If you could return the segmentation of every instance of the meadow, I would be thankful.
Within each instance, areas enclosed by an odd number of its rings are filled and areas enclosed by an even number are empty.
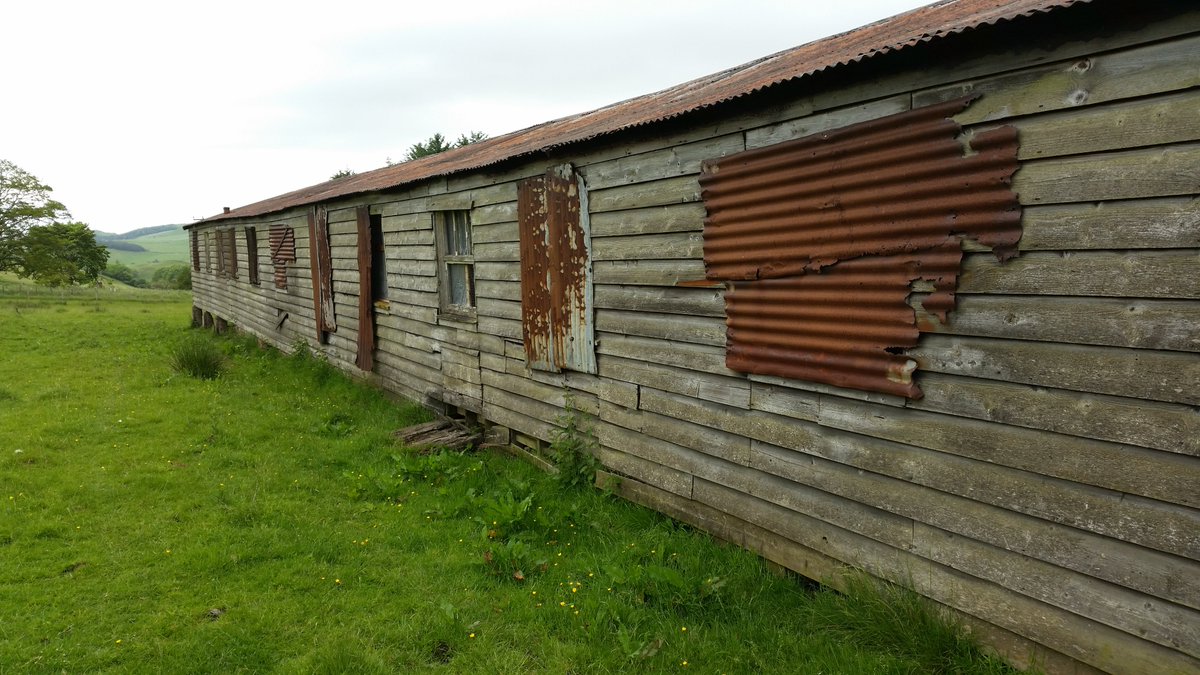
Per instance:
[[[396,444],[393,431],[430,418],[426,410],[392,401],[300,350],[293,356],[262,348],[246,337],[219,337],[191,328],[188,295],[129,290],[55,295],[0,289],[0,618],[0,673],[167,672],[393,673],[429,670],[450,672],[1009,673],[913,594],[860,581],[843,595],[768,568],[761,559],[578,481],[554,477],[498,451],[417,453]],[[171,368],[172,354],[185,343],[217,350],[224,369],[215,379],[198,379]]]

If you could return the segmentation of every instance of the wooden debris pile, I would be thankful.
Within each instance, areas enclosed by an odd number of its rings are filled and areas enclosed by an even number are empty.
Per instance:
[[[404,445],[420,452],[427,452],[441,448],[458,451],[464,451],[475,447],[483,439],[480,430],[470,427],[462,421],[444,418],[429,422],[415,425],[394,432],[393,436]]]

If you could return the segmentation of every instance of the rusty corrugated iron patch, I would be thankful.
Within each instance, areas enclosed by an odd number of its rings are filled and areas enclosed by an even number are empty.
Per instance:
[[[329,240],[327,213],[325,206],[315,206],[309,210],[308,218],[309,232],[309,245],[314,307],[314,316],[318,341],[323,344],[328,340],[328,333],[336,330],[332,285],[332,259]]]
[[[296,248],[293,228],[280,224],[269,226],[269,240],[270,256],[274,270],[273,278],[275,287],[286,290],[287,284],[286,265],[296,261]]]
[[[435,177],[476,169],[644,125],[672,119],[787,82],[985,26],[1086,3],[1091,0],[956,0],[930,4],[851,31],[813,42],[656,92],[576,115],[572,115],[439,154],[307,187],[213,216],[206,220],[256,216],[354,194],[382,190]]]
[[[780,376],[917,398],[921,395],[911,376],[917,364],[902,352],[918,343],[917,317],[906,301],[917,281],[933,288],[922,306],[943,319],[953,307],[965,236],[990,247],[1001,261],[1015,255],[1021,234],[1019,201],[1009,186],[1018,165],[1016,129],[1006,126],[977,135],[964,146],[959,125],[951,118],[974,100],[966,97],[706,162],[700,181],[707,214],[703,238],[707,278],[727,282],[727,367],[738,371]]]
[[[550,169],[546,174],[522,181],[518,186],[518,217],[520,230],[523,331],[527,362],[532,368],[557,372],[566,369],[592,373],[596,372],[592,313],[590,245],[585,188],[570,164]]]

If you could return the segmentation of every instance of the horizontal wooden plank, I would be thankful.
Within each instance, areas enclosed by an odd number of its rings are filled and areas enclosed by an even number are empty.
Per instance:
[[[593,264],[594,283],[599,284],[658,286],[672,287],[683,282],[696,282],[705,280],[705,271],[703,261],[698,258],[693,259],[673,259],[665,260],[647,259],[598,261]],[[653,250],[647,254],[655,254]]]
[[[518,242],[497,242],[493,243],[480,243],[473,245],[472,252],[476,262],[492,262],[505,261],[520,262],[520,247]]]
[[[1148,549],[974,499],[964,488],[955,493],[933,489],[905,474],[905,465],[926,469],[927,463],[944,475],[956,469],[957,463],[942,466],[935,454],[924,454],[901,445],[875,439],[861,440],[842,432],[814,434],[801,451],[755,440],[751,450],[751,466],[762,471],[901,515],[922,523],[1019,554],[1195,609],[1200,605],[1200,578],[1180,582],[1182,560],[1177,556]],[[974,463],[986,473],[988,467]]]
[[[1002,549],[918,523],[914,531],[914,552],[939,563],[1073,613],[1194,657],[1200,656],[1200,613],[1079,574],[1067,572],[1035,559],[1012,554]],[[1187,566],[1181,563],[1179,573],[1188,573]]]
[[[716,317],[701,317],[681,315],[668,315],[601,309],[596,312],[595,326],[598,331],[665,339],[724,347],[726,340],[726,329],[724,320]]]
[[[479,206],[472,210],[471,219],[473,233],[485,229],[502,229],[500,228],[485,228],[481,226],[500,223],[504,225],[504,229],[513,229],[515,235],[515,226],[517,219],[517,201],[509,201]]]
[[[526,365],[523,352],[505,358],[504,372],[570,392],[581,392],[596,399],[627,407],[636,407],[638,399],[638,385],[599,377],[593,374],[569,371],[564,371],[557,373],[530,369]]]
[[[910,402],[909,407],[1025,427],[1196,456],[1200,456],[1200,412],[1195,407],[1128,398],[1083,393],[1003,381],[987,380],[934,373],[919,373],[917,381],[924,395],[922,399]]]
[[[723,295],[723,289],[699,288],[672,288],[621,286],[602,284],[597,283],[594,289],[594,305],[599,308],[658,313],[724,317],[725,313]]]
[[[519,303],[521,299],[521,290],[519,282],[501,281],[482,280],[477,282],[476,287],[476,294],[477,298],[490,298],[500,300],[505,300]]]
[[[750,385],[744,379],[725,377],[654,363],[601,355],[597,358],[599,373],[602,377],[637,385],[654,387],[658,389],[682,394],[697,399],[719,403],[748,410],[750,401]]]
[[[803,545],[880,577],[912,588],[922,595],[972,615],[1111,672],[1155,672],[1165,667],[1185,672],[1192,668],[1193,659],[1092,621],[924,559],[900,549],[831,525],[793,510],[748,494],[696,478],[693,498],[742,519],[759,524]]]
[[[1104,201],[1093,203],[1031,206],[1024,209],[1022,217],[1022,236],[1019,244],[1021,251],[1050,250],[1200,248],[1200,199],[1190,196],[1120,201]]]
[[[520,264],[512,262],[484,262],[475,264],[475,273],[477,281],[491,280],[496,281],[520,281]]]
[[[700,201],[700,189],[696,176],[689,175],[626,186],[622,186],[589,192],[589,211],[593,213],[694,202]]]
[[[485,315],[478,316],[478,330],[482,333],[514,340],[521,340],[523,333],[521,321],[517,320]]]
[[[1092,106],[1108,102],[1200,86],[1200,73],[1195,66],[1194,55],[1200,48],[1200,37],[1193,35],[1178,39],[1025,69],[914,93],[912,106],[919,107],[973,93],[983,96],[969,108],[955,117],[960,123],[968,124],[1079,106]]]
[[[692,495],[693,477],[688,473],[669,468],[658,463],[641,458],[636,455],[623,452],[602,445],[598,450],[598,455],[604,466],[611,470],[645,483],[654,485],[664,491],[687,498]]]
[[[703,161],[743,151],[745,147],[744,137],[740,132],[704,139],[691,143],[684,143],[667,148],[590,164],[583,167],[582,171],[590,191],[680,176],[698,174]]]
[[[1200,404],[1200,389],[1194,385],[1200,381],[1200,359],[1191,353],[993,339],[929,334],[907,353],[917,360],[922,370],[1080,391],[1195,405]]]
[[[650,234],[658,234],[672,232],[697,232],[703,230],[703,222],[706,212],[703,204],[698,202],[592,214],[590,220],[592,235],[598,237]]]
[[[1032,159],[1106,151],[1200,140],[1200,91],[1194,90],[1103,106],[1097,106],[1029,117],[1010,121],[1018,129],[1020,141],[1018,155],[1020,159]]]
[[[472,223],[472,230],[471,234],[473,244],[478,244],[519,241],[519,230],[516,222],[504,222],[495,224],[478,224]]]
[[[643,361],[738,378],[740,374],[725,367],[725,349],[718,347],[689,343],[654,339],[610,333],[597,333],[599,344],[596,353]]]
[[[594,261],[615,260],[639,260],[651,256],[656,259],[699,259],[703,257],[703,238],[699,232],[680,232],[676,233],[607,237],[592,237],[592,256]]]
[[[1193,250],[1101,252],[1090,251],[1069,253],[1031,252],[1000,264],[993,255],[978,253],[965,256],[958,288],[959,293],[984,293],[1162,298],[1200,298],[1200,252]]]
[[[554,407],[558,410],[554,418],[545,421],[563,425],[560,421],[564,418],[568,403],[577,410],[594,415],[600,415],[600,403],[596,397],[585,392],[568,390],[564,388],[538,382],[521,376],[490,370],[482,370],[482,381],[485,387],[495,388],[510,393],[541,401]]]
[[[748,465],[750,452],[750,441],[748,437],[676,418],[613,404],[602,401],[599,414],[602,421],[661,440],[671,442],[689,449],[718,457],[737,464]]]
[[[1176,145],[1024,162],[1013,178],[1013,190],[1018,193],[1021,204],[1043,204],[1098,201],[1179,195],[1193,195],[1200,192],[1200,142]]]
[[[1183,351],[1200,351],[1200,303],[1183,301],[1076,297],[985,295],[958,295],[955,310],[949,314],[947,323],[943,324],[938,317],[925,311],[921,305],[926,294],[914,294],[909,301],[914,307],[920,329],[925,332],[1058,342]]]
[[[1200,498],[1200,462],[1191,457],[925,412],[890,408],[870,410],[863,405],[822,399],[819,424],[824,426],[1007,467],[1060,480],[1043,479],[1016,500],[1000,491],[993,499],[1007,499],[1006,508],[1104,534],[1166,552],[1193,557],[1200,555],[1200,514],[1194,509]],[[993,483],[982,480],[972,483],[972,495],[979,499],[998,490]],[[789,447],[804,440],[798,435],[804,426],[799,422],[795,439],[764,438],[760,440]],[[907,468],[909,474],[932,471],[957,459],[943,458],[942,464]],[[965,488],[969,475],[956,485],[940,485],[939,489],[954,492]],[[1011,480],[1019,483],[1023,478],[1011,473]]]
[[[907,111],[911,108],[911,95],[906,93],[899,95],[812,114],[807,116],[747,131],[745,135],[747,149],[758,148],[882,117]]]

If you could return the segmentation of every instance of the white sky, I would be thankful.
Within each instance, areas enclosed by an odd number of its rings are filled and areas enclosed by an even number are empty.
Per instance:
[[[118,232],[165,223],[183,223],[326,180],[339,169],[370,170],[402,157],[409,146],[439,132],[451,138],[474,129],[497,135],[657,90],[886,17],[926,3],[919,0],[652,0],[479,2],[470,0],[412,3],[369,0],[173,2],[10,0],[1,9],[0,154],[49,184],[74,217],[101,231]]]

